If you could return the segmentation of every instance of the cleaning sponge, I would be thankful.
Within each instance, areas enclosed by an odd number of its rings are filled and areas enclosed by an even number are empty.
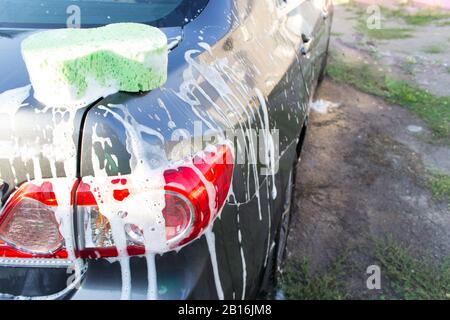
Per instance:
[[[91,29],[60,29],[41,32],[31,35],[22,42],[22,54],[26,64],[35,93],[35,98],[48,106],[76,108],[93,102],[98,99],[119,91],[136,92],[154,89],[164,84],[167,78],[167,39],[164,33],[158,29],[147,25],[134,23],[119,23]]]

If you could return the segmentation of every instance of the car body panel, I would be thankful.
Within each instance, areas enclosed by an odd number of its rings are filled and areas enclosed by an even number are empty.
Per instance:
[[[285,195],[291,170],[297,158],[297,145],[308,114],[308,104],[317,82],[319,65],[325,55],[331,19],[325,20],[315,11],[317,18],[309,21],[303,16],[308,1],[287,1],[291,8],[283,11],[284,4],[276,0],[253,1],[237,0],[211,0],[200,15],[180,28],[161,28],[176,45],[169,54],[168,80],[166,84],[148,93],[133,94],[120,92],[78,110],[73,120],[73,140],[77,153],[74,160],[57,164],[54,169],[50,164],[45,165],[45,155],[41,140],[51,144],[55,114],[41,105],[30,96],[15,116],[15,130],[0,132],[0,143],[9,143],[19,136],[19,146],[37,147],[43,177],[66,176],[65,170],[74,170],[77,177],[104,175],[113,176],[132,174],[131,156],[126,142],[128,131],[139,128],[146,161],[152,167],[166,166],[203,149],[209,140],[224,133],[242,131],[249,141],[235,141],[236,154],[241,154],[260,144],[258,158],[267,155],[267,138],[274,140],[280,160],[273,173],[265,158],[252,165],[247,161],[235,164],[231,194],[212,230],[215,237],[214,255],[204,236],[179,250],[156,256],[159,299],[205,299],[218,298],[235,299],[256,297],[268,267],[276,232],[286,201]],[[87,260],[82,284],[57,298],[87,299],[120,299],[122,288],[120,266],[116,260]],[[16,296],[45,296],[54,293],[55,287],[40,284],[55,269],[21,268],[31,273],[0,267],[0,290],[5,298]],[[8,61],[8,66],[17,65],[1,83],[0,91],[27,85],[28,81],[19,46],[27,32],[0,39],[0,61]],[[0,177],[10,186],[2,200],[6,199],[18,184],[36,177],[32,159],[24,162],[17,158],[0,159]],[[131,261],[132,287],[131,299],[147,298],[148,282],[147,261],[142,257],[132,257]],[[302,33],[309,31],[316,35],[317,40],[308,57],[302,55]],[[258,141],[250,141],[251,128],[261,131],[269,128],[278,130]],[[34,285],[21,285],[22,289],[6,284],[7,280],[15,277],[25,283],[35,279]],[[72,277],[73,270],[55,280],[60,288]],[[184,134],[195,143],[186,145],[177,139]],[[197,137],[206,143],[195,144]],[[47,127],[51,131],[46,133],[41,129]],[[42,134],[38,144],[34,139]],[[79,221],[75,215],[74,225]]]

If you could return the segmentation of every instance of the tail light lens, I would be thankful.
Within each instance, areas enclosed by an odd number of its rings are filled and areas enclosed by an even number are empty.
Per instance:
[[[165,186],[165,206],[162,212],[165,225],[165,236],[168,250],[179,248],[200,236],[205,229],[209,226],[220,211],[227,197],[231,183],[233,168],[233,159],[230,147],[222,144],[213,151],[206,152],[164,172]],[[102,214],[97,202],[99,198],[94,196],[96,190],[92,190],[87,179],[83,179],[77,190],[76,202],[78,212],[82,218],[82,228],[84,232],[84,238],[81,247],[80,255],[85,258],[113,257],[119,255],[115,245],[111,225],[106,216]],[[127,249],[129,255],[145,254],[143,225],[124,223],[124,231],[126,235]],[[103,183],[109,183],[112,188],[105,188],[110,191],[117,204],[118,209],[122,201],[133,201],[133,197],[138,196],[129,191],[137,187],[129,185],[132,180],[125,176],[118,178],[112,178]],[[117,215],[126,219],[128,212],[118,210]],[[111,195],[104,197],[111,200]]]
[[[233,157],[229,145],[221,145],[211,151],[205,152],[164,171],[164,190],[154,190],[162,194],[165,202],[162,212],[165,234],[165,250],[177,249],[197,238],[210,226],[224,205],[231,185],[233,169]],[[67,259],[68,257],[56,212],[59,204],[53,190],[54,184],[59,183],[57,178],[39,184],[27,183],[18,189],[6,204],[0,215],[0,257],[15,258],[54,258]],[[135,209],[139,204],[139,198],[144,196],[148,189],[130,185],[133,180],[121,175],[101,180],[103,184],[108,184],[108,188],[101,188],[112,194],[98,196],[100,191],[91,186],[85,178],[75,185],[73,192],[79,223],[78,229],[81,234],[76,255],[83,258],[113,257],[118,255],[108,214],[102,213],[97,202],[103,199],[112,199],[108,208],[124,220],[123,231],[126,235],[126,246],[129,255],[140,255],[145,253],[145,226],[138,223],[125,223],[128,214],[121,204],[127,200]]]
[[[67,258],[67,253],[64,248],[64,240],[59,230],[59,224],[55,214],[58,204],[53,189],[52,182],[45,181],[40,184],[27,183],[20,187],[6,204],[0,216],[0,257],[17,257],[28,258],[32,257],[47,258]]]

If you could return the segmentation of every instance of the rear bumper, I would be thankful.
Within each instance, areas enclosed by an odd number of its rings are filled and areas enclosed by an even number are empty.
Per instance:
[[[0,300],[23,299],[63,299],[86,300],[117,300],[121,298],[122,288],[122,281],[121,268],[118,261],[101,259],[89,261],[83,273],[81,282],[77,285],[71,286],[75,278],[73,268],[36,268],[0,267],[0,286],[2,290]],[[203,237],[178,252],[170,252],[156,257],[158,292],[158,299],[165,300],[196,299],[209,299],[217,297],[210,257],[205,239]],[[148,282],[147,264],[145,257],[131,257],[130,262],[131,284],[131,300],[147,300]]]

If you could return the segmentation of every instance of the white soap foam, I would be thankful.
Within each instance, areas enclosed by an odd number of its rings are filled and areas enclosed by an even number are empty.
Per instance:
[[[408,127],[407,125],[407,130],[413,133],[418,133],[423,131],[423,127],[415,125],[409,125]]]
[[[148,279],[148,285],[147,300],[156,300],[158,297],[157,276],[156,265],[155,261],[156,257],[156,255],[152,253],[148,253],[150,254],[146,254],[147,265]]]
[[[28,85],[14,89],[8,90],[0,93],[0,114],[7,114],[12,124],[13,124],[14,118],[15,115],[20,108],[26,105],[28,105],[23,102],[30,96],[31,85]]]
[[[337,108],[340,107],[340,104],[325,100],[320,99],[310,104],[311,110],[318,113],[325,114],[332,111],[332,110]]]
[[[218,265],[217,260],[215,242],[215,236],[212,230],[212,228],[211,228],[205,232],[205,235],[210,255],[213,270],[215,285],[216,285],[216,289],[219,300],[224,300],[224,295],[222,287],[220,278]]]
[[[116,187],[111,182],[111,178],[102,178],[101,174],[88,178],[84,178],[96,191],[95,195],[101,212],[110,220],[114,221],[111,225],[114,239],[121,261],[128,261],[127,240],[125,225],[132,224],[143,230],[145,251],[151,254],[164,252],[170,249],[166,239],[165,222],[162,212],[165,206],[164,189],[165,182],[163,168],[151,168],[145,159],[151,158],[152,152],[160,158],[164,151],[146,144],[142,136],[144,132],[159,136],[156,132],[151,131],[135,122],[124,106],[118,105],[111,105],[107,107],[103,106],[98,108],[110,114],[124,126],[127,138],[127,149],[131,156],[132,174],[120,176],[126,183],[121,187],[129,190],[129,196],[121,201],[117,200],[113,197],[113,191]],[[129,298],[128,290],[131,286],[131,281],[129,263],[121,263],[122,273],[122,298]],[[148,257],[147,261],[149,273],[149,279],[156,279],[156,274],[151,275],[152,269],[156,273],[156,268],[151,263],[155,260]],[[149,292],[157,292],[154,281],[149,281]],[[124,118],[112,109],[117,107],[125,113]],[[149,293],[149,298],[155,295]],[[123,217],[120,213],[127,213]]]
[[[242,278],[243,286],[241,299],[244,300],[245,298],[246,291],[247,271],[246,261],[243,249],[242,242],[242,237],[241,230],[238,230],[238,238],[240,246],[241,261],[243,270]]]

